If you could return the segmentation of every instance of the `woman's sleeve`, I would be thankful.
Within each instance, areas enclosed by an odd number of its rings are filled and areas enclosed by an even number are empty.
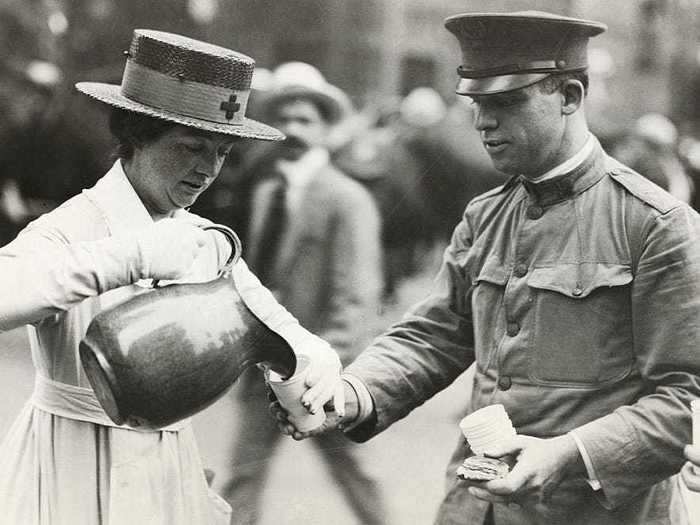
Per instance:
[[[295,317],[278,302],[273,295],[258,279],[249,269],[243,259],[238,260],[233,269],[233,277],[237,288],[245,304],[253,313],[257,317],[272,330],[284,338],[296,354],[308,354],[321,350],[331,350],[329,343],[313,334],[301,326]]]
[[[126,238],[109,237],[95,241],[72,242],[59,228],[51,225],[53,221],[42,218],[28,227],[12,242],[0,249],[0,331],[9,330],[25,324],[37,322],[48,316],[68,310],[88,297],[95,296],[114,288],[130,284],[138,280],[139,251],[136,243]]]

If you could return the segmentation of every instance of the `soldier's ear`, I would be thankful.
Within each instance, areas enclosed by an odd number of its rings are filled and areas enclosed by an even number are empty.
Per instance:
[[[579,80],[571,79],[562,82],[561,91],[563,97],[562,114],[569,115],[575,113],[583,104],[585,92],[585,89],[583,85]]]

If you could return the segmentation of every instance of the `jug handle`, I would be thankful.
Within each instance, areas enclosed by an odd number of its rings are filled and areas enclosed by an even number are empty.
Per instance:
[[[220,269],[218,277],[228,274],[237,261],[240,259],[242,252],[242,245],[240,240],[236,233],[230,228],[226,226],[218,224],[213,224],[211,225],[207,225],[202,227],[203,230],[213,230],[218,231],[225,236],[231,246],[231,253],[228,259],[221,269]]]
[[[210,224],[212,225],[199,226],[204,230],[214,230],[223,234],[231,246],[231,254],[226,262],[219,271],[217,278],[228,274],[237,261],[240,259],[242,252],[242,245],[240,240],[236,233],[230,228],[226,226],[218,224]],[[159,288],[159,279],[153,279],[151,283],[151,288]]]

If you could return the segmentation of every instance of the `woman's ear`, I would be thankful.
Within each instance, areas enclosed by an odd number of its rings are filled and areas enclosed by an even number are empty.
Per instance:
[[[563,97],[562,114],[569,115],[574,113],[583,105],[585,90],[583,85],[579,80],[569,79],[564,82],[561,87],[561,92]]]

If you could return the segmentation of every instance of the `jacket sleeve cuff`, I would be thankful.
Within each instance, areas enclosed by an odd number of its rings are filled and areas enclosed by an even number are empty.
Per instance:
[[[591,470],[600,484],[600,488],[595,494],[601,505],[608,509],[614,509],[628,501],[630,497],[638,493],[640,488],[637,480],[639,468],[639,463],[643,458],[643,451],[634,429],[617,413],[612,413],[577,428],[571,433],[575,440],[583,446],[591,466]]]
[[[575,430],[568,433],[574,439],[587,471],[587,481],[593,490],[597,491],[601,489],[601,485],[598,479],[589,456],[583,443],[577,436]]]
[[[349,424],[345,426],[344,432],[350,432],[358,426],[372,418],[374,413],[374,402],[365,384],[358,378],[352,374],[344,373],[341,376],[343,380],[347,382],[353,389],[357,395],[358,403],[358,416]]]

